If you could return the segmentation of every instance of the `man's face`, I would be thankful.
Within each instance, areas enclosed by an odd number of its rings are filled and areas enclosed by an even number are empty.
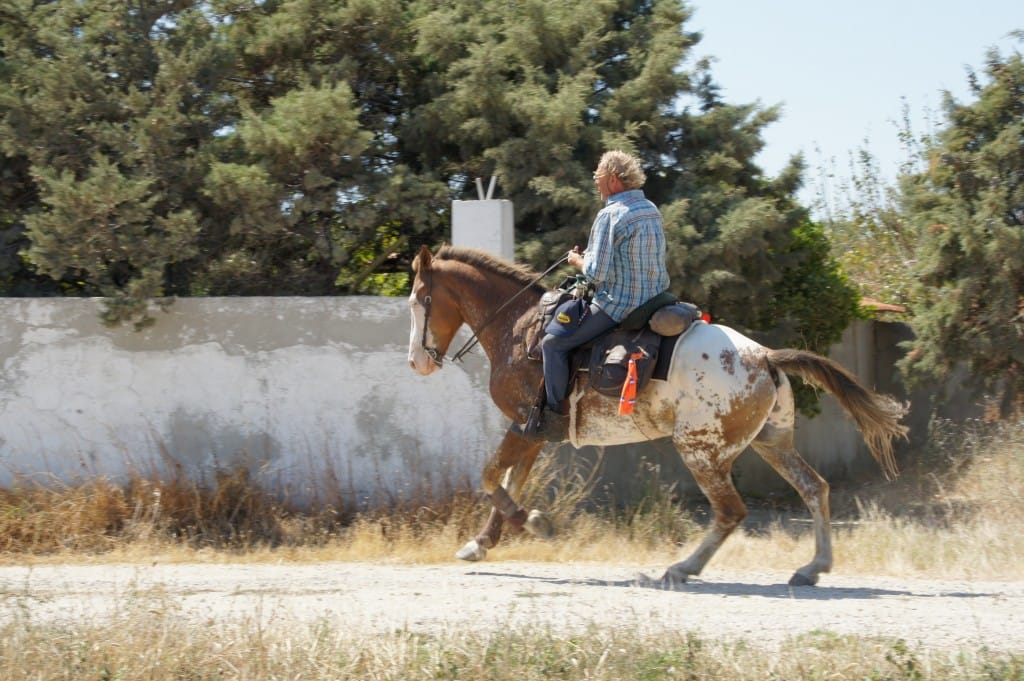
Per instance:
[[[606,201],[612,194],[616,192],[613,186],[618,182],[618,178],[612,173],[605,168],[599,166],[593,175],[595,184],[601,197],[602,201]]]

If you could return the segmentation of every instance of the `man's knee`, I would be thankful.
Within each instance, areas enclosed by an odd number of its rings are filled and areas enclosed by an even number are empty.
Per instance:
[[[546,363],[550,361],[554,357],[561,353],[560,347],[558,349],[558,337],[548,334],[540,341],[540,348],[542,356]]]
[[[567,342],[567,337],[558,336],[551,334],[547,334],[541,341],[540,345],[542,353],[545,357],[549,357],[555,354],[564,354],[576,346],[570,341]]]

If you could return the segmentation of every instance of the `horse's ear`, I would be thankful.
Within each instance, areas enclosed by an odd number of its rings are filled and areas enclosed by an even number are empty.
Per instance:
[[[429,269],[432,259],[432,255],[429,249],[426,245],[422,245],[413,263],[413,270],[417,272],[426,271]]]

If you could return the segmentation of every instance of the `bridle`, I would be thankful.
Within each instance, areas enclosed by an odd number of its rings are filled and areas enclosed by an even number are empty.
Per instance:
[[[421,339],[421,347],[427,355],[436,365],[441,366],[443,362],[443,356],[436,346],[429,346],[427,343],[427,336],[430,323],[430,318],[431,314],[433,281],[432,270],[428,270],[427,285],[427,293],[422,302],[424,309],[424,320],[423,331]]]
[[[466,343],[451,357],[451,361],[461,361],[479,342],[479,335],[496,317],[500,313],[521,295],[562,264],[568,260],[568,252],[551,266],[506,301],[487,317]],[[424,308],[424,326],[421,341],[421,348],[436,365],[441,367],[444,357],[436,346],[428,346],[427,339],[432,302],[433,276],[431,268],[425,278],[428,292],[421,302]]]

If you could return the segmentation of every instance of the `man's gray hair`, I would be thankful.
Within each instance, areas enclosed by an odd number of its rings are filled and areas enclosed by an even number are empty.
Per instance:
[[[637,189],[643,186],[647,178],[641,167],[639,159],[632,155],[617,149],[603,154],[598,165],[598,172],[610,172],[616,175],[625,189]]]

